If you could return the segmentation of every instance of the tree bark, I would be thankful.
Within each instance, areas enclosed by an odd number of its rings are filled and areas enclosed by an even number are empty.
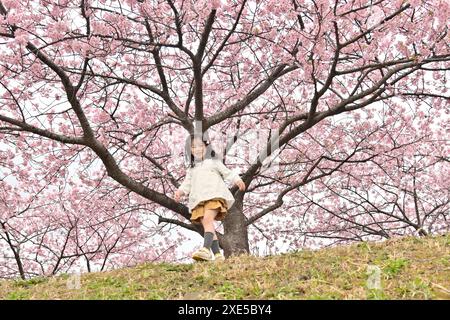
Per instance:
[[[243,214],[243,202],[242,195],[237,195],[239,196],[235,196],[235,202],[229,210],[229,214],[227,216],[224,221],[224,234],[221,240],[221,245],[224,251],[225,258],[227,258],[233,255],[237,255],[249,253],[248,230],[245,217]]]

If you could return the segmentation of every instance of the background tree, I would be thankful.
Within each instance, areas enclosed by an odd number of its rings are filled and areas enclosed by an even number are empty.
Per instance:
[[[140,196],[136,201],[149,206],[162,224],[172,224],[202,234],[202,230],[189,223],[189,212],[186,206],[173,200],[172,195],[184,173],[182,155],[177,148],[183,145],[185,135],[194,131],[193,121],[200,122],[202,131],[224,132],[232,136],[221,152],[236,165],[249,189],[244,193],[232,188],[236,201],[224,223],[220,241],[226,255],[249,251],[249,236],[265,227],[276,233],[280,226],[276,221],[278,215],[296,218],[307,209],[318,222],[330,213],[312,201],[295,201],[296,207],[284,199],[302,199],[302,191],[313,182],[327,183],[331,177],[347,175],[358,162],[370,162],[376,154],[370,153],[364,144],[372,141],[374,134],[369,131],[352,139],[344,135],[370,127],[379,132],[372,120],[378,115],[392,121],[411,116],[404,112],[406,103],[422,118],[439,121],[448,109],[447,81],[449,65],[448,5],[446,1],[209,1],[24,1],[0,0],[0,107],[0,128],[5,152],[22,155],[24,166],[30,166],[31,158],[39,163],[40,170],[50,170],[56,175],[43,181],[41,176],[29,177],[29,182],[17,189],[31,188],[36,195],[42,182],[58,185],[58,177],[77,176],[87,184],[114,189],[121,188]],[[271,133],[258,157],[231,157],[245,146],[245,135],[257,126]],[[277,172],[267,175],[264,166],[272,160],[278,161]],[[449,161],[430,150],[429,156],[439,158],[445,171]],[[385,134],[395,136],[401,128],[393,126]],[[16,173],[18,164],[8,158],[8,166]],[[351,119],[344,124],[337,122],[344,114]],[[368,117],[356,116],[364,109]],[[332,139],[326,139],[327,132],[333,132]]]

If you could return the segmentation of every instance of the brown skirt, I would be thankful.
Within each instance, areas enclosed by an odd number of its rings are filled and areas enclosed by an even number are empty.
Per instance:
[[[226,201],[222,198],[212,198],[212,199],[201,201],[192,211],[190,220],[194,223],[199,224],[201,223],[200,218],[202,218],[206,209],[219,209],[219,210],[215,218],[215,220],[220,220],[218,221],[224,220],[225,217],[227,213],[227,205]]]

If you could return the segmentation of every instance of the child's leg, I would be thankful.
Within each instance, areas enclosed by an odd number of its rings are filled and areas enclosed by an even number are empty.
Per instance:
[[[214,221],[216,214],[217,216],[217,209],[208,209],[206,210],[205,210],[203,218],[201,220],[202,224],[204,228],[204,247],[211,249],[212,243],[214,239],[215,235]]]
[[[218,240],[217,234],[218,233],[214,232],[214,235],[212,244],[211,248],[214,254],[220,253],[219,241]],[[214,229],[215,230],[215,226]]]

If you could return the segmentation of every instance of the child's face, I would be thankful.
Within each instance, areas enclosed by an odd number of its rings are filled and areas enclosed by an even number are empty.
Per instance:
[[[196,139],[195,138],[192,142],[191,147],[191,151],[195,158],[200,159],[202,159],[204,156],[206,149],[204,144],[203,141]]]

